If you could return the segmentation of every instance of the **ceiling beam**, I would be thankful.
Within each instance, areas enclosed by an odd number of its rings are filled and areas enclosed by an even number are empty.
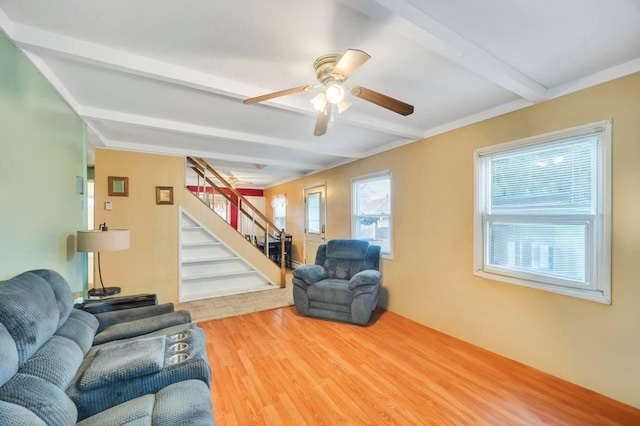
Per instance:
[[[482,77],[526,99],[535,102],[540,102],[548,99],[548,92],[546,88],[458,34],[435,20],[428,15],[405,0],[341,0],[342,2],[360,12],[389,26],[400,33],[457,64]]]
[[[230,164],[215,158],[204,158],[208,163],[217,170],[228,170],[236,172],[245,173],[252,175],[258,175],[267,174],[273,177],[302,177],[308,174],[304,171],[294,171],[290,169],[286,170],[282,168],[274,166],[268,166],[263,163],[261,164],[261,168],[252,167],[245,164],[231,165]]]
[[[149,153],[171,155],[184,157],[188,156],[195,157],[211,158],[224,161],[243,162],[255,164],[262,164],[299,171],[302,170],[306,172],[315,170],[320,171],[328,167],[324,164],[293,162],[286,160],[267,159],[262,157],[255,157],[242,155],[224,154],[211,151],[195,150],[146,144],[116,140],[108,140],[105,147],[129,151],[142,152]]]
[[[174,84],[237,99],[244,99],[273,91],[181,66],[98,44],[16,23],[11,23],[9,36],[21,48],[45,52],[62,58]],[[375,130],[402,137],[418,139],[422,133],[421,129],[396,124],[382,120],[372,120],[363,114],[349,114],[349,118],[336,116],[336,120],[362,128]],[[308,102],[302,102],[287,97],[269,101],[264,104],[274,107],[314,117],[317,113]]]
[[[359,158],[359,153],[336,147],[293,140],[270,137],[255,134],[205,126],[135,114],[89,107],[80,107],[78,114],[85,120],[104,120],[172,132],[250,143],[274,146],[325,155],[349,158]]]

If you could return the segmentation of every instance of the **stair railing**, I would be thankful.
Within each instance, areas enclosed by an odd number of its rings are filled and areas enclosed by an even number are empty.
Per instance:
[[[253,228],[251,236],[254,238],[253,245],[258,249],[253,231],[257,226],[264,236],[265,248],[263,254],[271,259],[269,251],[269,239],[277,238],[280,242],[280,252],[279,256],[280,276],[281,280],[280,287],[285,287],[285,277],[286,273],[285,264],[285,232],[274,224],[216,171],[201,157],[190,157],[186,157],[189,168],[195,172],[198,178],[197,182],[198,186],[195,195],[212,210],[217,214],[215,211],[213,203],[214,194],[219,194],[225,198],[229,203],[237,208],[238,212],[251,221]],[[237,197],[237,201],[226,192],[228,191]],[[256,221],[256,217],[263,221],[264,225]],[[220,185],[216,184],[214,179],[218,181]],[[211,190],[206,189],[208,185]],[[227,191],[223,190],[225,187]]]

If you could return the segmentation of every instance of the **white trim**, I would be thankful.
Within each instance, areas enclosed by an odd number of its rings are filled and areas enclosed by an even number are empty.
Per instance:
[[[300,151],[353,159],[358,158],[358,153],[330,145],[317,145],[290,139],[271,137],[250,133],[229,130],[225,129],[170,120],[148,116],[90,107],[81,107],[77,112],[85,120],[97,120],[128,124],[145,128],[169,131],[175,133],[202,136],[233,141],[240,141],[264,145],[298,150]]]
[[[307,260],[306,253],[306,237],[307,231],[307,206],[305,200],[306,191],[312,189],[317,188],[324,187],[324,193],[325,197],[324,202],[324,221],[325,229],[324,238],[325,244],[327,241],[326,237],[328,228],[327,221],[327,206],[328,202],[327,198],[327,182],[325,182],[303,187],[302,189],[303,193],[302,195],[304,211],[304,221],[303,228],[305,232],[303,232],[303,260]],[[313,262],[316,260],[315,259],[309,260]]]
[[[604,132],[608,126],[612,125],[612,119],[599,121],[562,130],[550,132],[539,135],[502,143],[486,147],[479,148],[474,151],[474,156],[477,157],[510,149],[542,144],[546,142],[551,142],[555,140],[587,135],[590,131],[595,132]]]
[[[351,221],[350,219],[351,225],[350,230],[351,238],[355,238],[356,218],[355,214],[356,206],[356,201],[354,197],[354,184],[363,182],[372,181],[379,177],[388,177],[390,182],[390,195],[389,193],[390,200],[388,220],[389,220],[389,251],[387,252],[381,251],[381,255],[382,259],[393,260],[393,246],[394,248],[393,239],[394,234],[393,231],[393,200],[394,202],[393,193],[393,178],[391,169],[386,169],[384,170],[357,176],[351,178]]]
[[[474,243],[473,270],[477,276],[585,299],[605,304],[611,304],[611,170],[612,120],[608,119],[571,128],[476,149],[474,153]],[[570,212],[560,218],[552,211],[538,211],[538,215],[548,213],[546,218],[533,214],[517,217],[501,214],[486,214],[487,187],[487,176],[481,164],[484,157],[506,151],[515,152],[522,149],[598,133],[599,135],[599,162],[595,168],[598,172],[596,191],[594,195],[595,214],[578,211]],[[583,284],[560,278],[541,277],[533,273],[513,271],[485,264],[487,245],[487,230],[485,226],[489,221],[489,216],[493,218],[509,217],[509,222],[528,222],[531,218],[538,222],[586,222],[586,242],[588,249],[585,253],[585,280]]]

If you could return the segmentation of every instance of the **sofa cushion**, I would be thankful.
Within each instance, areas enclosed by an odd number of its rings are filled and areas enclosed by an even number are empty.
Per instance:
[[[24,411],[17,409],[11,405],[7,405],[12,410],[7,413],[0,413],[0,424],[5,425],[43,424],[60,426],[73,425],[77,422],[77,411],[75,406],[61,388],[41,378],[25,374],[17,373],[7,383],[0,387],[0,401],[7,403],[24,407],[37,416],[42,422],[28,422],[34,418],[29,415],[25,416],[25,421],[14,422],[14,416]],[[5,415],[9,418],[6,422],[2,419]]]
[[[336,279],[326,279],[316,283],[308,288],[307,293],[309,300],[322,302],[331,304],[350,305],[353,300],[353,296],[348,287],[348,281]]]
[[[93,315],[78,309],[73,309],[65,323],[57,330],[55,334],[72,340],[82,351],[85,356],[93,344],[95,333],[98,327],[98,321]]]
[[[98,425],[121,426],[169,426],[178,425],[201,426],[214,426],[214,421],[209,388],[204,383],[198,380],[187,380],[164,387],[154,395],[148,394],[123,403],[101,412],[78,423],[77,426],[93,426]]]
[[[111,385],[115,382],[122,381],[158,372],[164,367],[166,336],[156,336],[158,337],[139,339],[134,341],[122,343],[101,348],[97,351],[94,360],[81,376],[78,386],[80,390],[85,391]]]
[[[8,426],[12,425],[21,426],[46,426],[46,423],[36,415],[36,414],[25,407],[17,404],[0,400],[0,424]]]
[[[28,271],[42,278],[50,285],[56,299],[56,304],[59,312],[58,329],[66,321],[73,307],[73,296],[70,287],[64,277],[55,271],[47,269],[42,269],[38,270]]]
[[[10,380],[13,375],[18,371],[18,351],[15,342],[7,330],[4,325],[0,324],[0,386]]]
[[[19,365],[23,363],[41,347],[56,331],[60,315],[52,288],[44,279],[33,273],[26,272],[0,284],[0,300],[10,300],[12,303],[0,303],[0,320],[14,340],[18,351],[19,359]]]
[[[63,389],[66,388],[74,377],[84,358],[84,354],[80,348],[72,341],[64,337],[54,335],[32,356],[20,367],[19,373],[27,374],[41,378]]]

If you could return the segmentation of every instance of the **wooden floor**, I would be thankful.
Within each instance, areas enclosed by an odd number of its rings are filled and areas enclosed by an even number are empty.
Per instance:
[[[442,334],[390,312],[376,312],[376,321],[369,328],[296,316],[293,306],[200,323],[207,336],[208,353],[212,368],[212,395],[217,425],[379,425],[384,424],[407,425],[640,425],[640,411],[518,363]]]

